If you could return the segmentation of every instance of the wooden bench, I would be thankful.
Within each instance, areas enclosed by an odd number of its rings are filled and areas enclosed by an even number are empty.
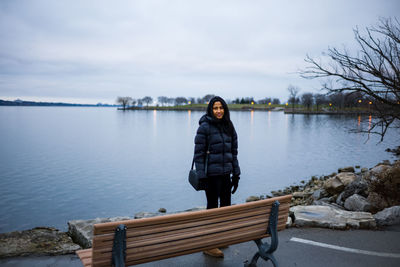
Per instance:
[[[85,267],[91,266],[95,267],[102,266],[129,266],[202,251],[218,247],[222,247],[254,240],[259,248],[251,262],[245,266],[254,266],[260,256],[265,260],[271,260],[275,267],[277,262],[273,255],[278,245],[277,231],[285,229],[292,195],[288,195],[263,200],[214,209],[168,215],[148,218],[127,220],[116,222],[103,223],[94,225],[93,244],[91,249],[80,250],[76,252]],[[271,244],[263,243],[260,239],[271,236]]]

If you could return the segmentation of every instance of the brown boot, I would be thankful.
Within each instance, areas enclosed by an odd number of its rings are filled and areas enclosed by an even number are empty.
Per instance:
[[[224,253],[219,249],[217,248],[213,248],[215,249],[211,249],[209,250],[203,251],[204,254],[214,257],[222,258],[224,257]]]

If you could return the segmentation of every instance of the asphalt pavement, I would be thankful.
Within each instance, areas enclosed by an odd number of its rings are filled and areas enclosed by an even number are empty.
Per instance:
[[[280,267],[292,266],[323,267],[353,267],[358,266],[366,267],[370,266],[379,267],[400,267],[400,224],[379,230],[348,230],[344,231],[316,228],[290,228],[279,232],[279,245],[277,250],[274,254]],[[192,254],[140,265],[144,267],[179,266],[215,266],[219,267],[242,266],[245,260],[250,260],[258,248],[254,242],[246,242],[223,249],[225,256],[222,260],[199,253]],[[9,267],[37,267],[41,266],[56,267],[82,267],[81,261],[74,255],[51,257],[23,257],[0,260],[0,266]],[[266,262],[259,258],[257,266],[273,266],[271,262]]]

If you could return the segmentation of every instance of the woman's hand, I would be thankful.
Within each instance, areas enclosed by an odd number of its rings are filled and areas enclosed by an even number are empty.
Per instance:
[[[232,186],[232,192],[231,192],[233,195],[236,191],[238,187],[239,179],[240,179],[239,176],[232,176],[231,184]]]

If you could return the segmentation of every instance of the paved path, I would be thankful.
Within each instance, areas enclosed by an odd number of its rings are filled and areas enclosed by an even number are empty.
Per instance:
[[[375,266],[396,267],[400,266],[400,225],[395,225],[379,231],[361,230],[354,230],[342,231],[314,228],[291,228],[279,233],[279,246],[275,255],[281,267],[292,266],[301,267],[305,266],[310,267],[335,267],[339,266],[344,267],[353,267],[358,266],[362,267]],[[198,253],[146,264],[139,265],[144,267],[179,266],[215,266],[220,267],[243,266],[243,261],[247,259],[250,260],[252,256],[256,251],[256,246],[253,241],[241,244],[232,246],[223,250],[225,254],[225,259],[217,259]],[[0,260],[0,266],[9,267],[27,267],[46,266],[53,267],[82,266],[76,256],[72,255],[67,256],[49,257],[35,257],[6,259]],[[258,262],[258,266],[272,266],[271,262],[264,262],[261,258]]]

